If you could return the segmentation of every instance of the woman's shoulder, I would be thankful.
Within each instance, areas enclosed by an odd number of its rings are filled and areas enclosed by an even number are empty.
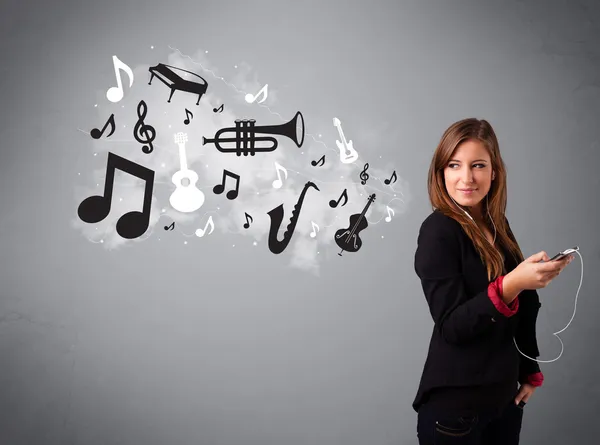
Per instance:
[[[422,224],[420,229],[420,233],[425,232],[437,232],[448,233],[449,231],[453,231],[460,230],[461,228],[460,224],[453,218],[445,214],[438,209],[434,209],[432,213],[426,217]]]

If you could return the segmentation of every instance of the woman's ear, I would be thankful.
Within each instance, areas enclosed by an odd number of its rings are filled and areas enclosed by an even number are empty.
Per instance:
[[[495,178],[495,171],[493,171],[492,174],[492,180],[496,179]]]

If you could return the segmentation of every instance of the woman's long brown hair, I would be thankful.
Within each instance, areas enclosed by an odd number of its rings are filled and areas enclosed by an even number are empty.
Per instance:
[[[502,244],[515,258],[519,262],[523,261],[524,257],[516,240],[508,225],[505,215],[507,200],[506,175],[506,169],[500,153],[498,141],[495,133],[488,121],[469,118],[453,123],[444,133],[434,153],[428,175],[428,194],[433,208],[454,219],[460,224],[467,235],[472,241],[486,267],[489,281],[493,280],[505,273],[503,256],[500,251],[492,247],[480,229],[452,200],[445,186],[444,171],[457,147],[462,143],[470,139],[481,141],[490,154],[492,168],[495,173],[495,178],[491,183],[491,187],[486,198],[482,201],[483,211],[488,226],[493,233],[493,227],[488,220],[491,216],[497,232],[496,240]]]

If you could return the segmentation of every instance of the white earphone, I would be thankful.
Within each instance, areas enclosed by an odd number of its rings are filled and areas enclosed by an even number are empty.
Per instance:
[[[495,243],[497,232],[493,219],[489,213],[489,208],[487,208],[487,212],[491,222],[494,228],[494,238],[492,244],[492,245]],[[460,210],[461,210],[474,222],[475,222],[472,216],[466,211],[450,196],[450,197]],[[488,199],[486,194],[486,200]]]
[[[582,267],[580,281],[575,298],[574,310],[570,320],[564,328],[552,334],[558,338],[561,344],[561,350],[558,356],[551,360],[539,360],[529,356],[523,353],[519,348],[517,344],[514,335],[513,337],[513,341],[518,352],[525,357],[536,362],[541,363],[549,363],[553,362],[557,360],[561,357],[564,350],[564,345],[558,334],[566,330],[571,323],[574,318],[576,312],[576,308],[579,291],[581,287],[583,278],[583,260],[581,255],[578,250],[574,253],[576,253],[580,256],[582,263]],[[474,222],[475,222],[472,216],[466,211],[450,196],[450,197],[457,206],[460,209]],[[488,208],[487,212],[491,222],[494,228],[494,243],[496,238],[496,228]],[[495,178],[495,173],[493,173],[492,180]],[[487,201],[487,194],[486,199]]]

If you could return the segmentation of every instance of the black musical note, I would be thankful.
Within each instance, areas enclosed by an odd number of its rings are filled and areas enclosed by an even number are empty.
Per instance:
[[[239,190],[239,186],[240,176],[227,170],[223,170],[222,184],[217,184],[213,189],[214,194],[219,194],[223,193],[225,187],[226,177],[228,176],[236,180],[235,190],[228,191],[226,195],[229,200],[233,200],[238,196]]]
[[[213,112],[222,112],[224,108],[224,104],[220,104],[222,105],[218,108],[213,108]]]
[[[394,169],[393,173],[389,179],[384,180],[384,183],[387,185],[389,185],[392,181],[393,178],[394,180],[393,182],[395,183],[397,179],[396,172]]]
[[[169,226],[164,226],[164,230],[170,230],[172,231],[174,229],[175,223],[176,222],[172,222]]]
[[[341,202],[342,197],[345,198],[345,202],[341,205],[343,207],[348,201],[347,189],[344,189],[344,190],[337,201],[333,200],[334,199],[330,200],[329,205],[332,208],[336,208],[339,204],[340,200]]]
[[[152,152],[154,148],[152,144],[156,136],[156,132],[153,126],[143,124],[147,113],[147,107],[145,102],[141,100],[138,105],[137,110],[138,120],[134,128],[134,136],[137,141],[143,144],[148,144],[143,146],[142,151],[147,154]]]
[[[325,159],[325,155],[324,155],[317,161],[311,161],[311,165],[313,166],[317,166],[320,162],[320,166],[324,165]]]
[[[87,223],[96,223],[105,219],[110,212],[112,201],[115,170],[120,170],[145,181],[145,186],[142,211],[131,211],[121,216],[116,223],[116,231],[122,237],[128,239],[136,238],[145,233],[148,228],[149,224],[154,178],[154,171],[113,153],[109,151],[107,162],[105,182],[103,195],[90,196],[81,202],[78,208],[78,215],[81,220]]]
[[[186,108],[185,110],[187,119],[186,117],[185,121],[184,119],[184,124],[187,125],[190,123],[190,116],[193,117],[193,113]]]
[[[245,212],[246,223],[244,224],[244,228],[247,229],[250,227],[250,222],[254,220],[253,219],[252,216]]]
[[[90,133],[91,137],[95,139],[99,139],[104,133],[106,129],[109,125],[111,126],[111,130],[109,134],[108,133],[107,138],[111,136],[115,131],[115,127],[114,114],[111,114],[101,131],[97,128],[92,129]]]
[[[364,186],[369,178],[369,174],[365,171],[369,168],[369,164],[367,162],[360,174],[361,184]]]

